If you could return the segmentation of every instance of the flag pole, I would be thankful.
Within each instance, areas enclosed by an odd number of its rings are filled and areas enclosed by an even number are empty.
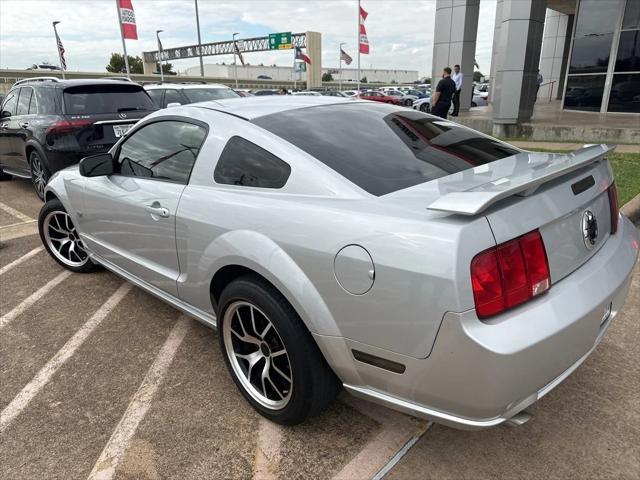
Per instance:
[[[298,73],[296,69],[296,51],[294,47],[293,71],[294,85],[293,93],[294,92],[295,92],[297,88],[297,77]]]
[[[357,95],[360,96],[360,82],[361,78],[360,73],[360,8],[361,10],[360,4],[360,0],[358,0],[357,5],[357,16],[358,20],[357,25],[357,44],[356,42],[358,54],[357,59]]]
[[[161,84],[165,83],[164,82],[164,77],[162,61],[163,52],[163,48],[159,37],[159,33],[163,32],[163,30],[157,30],[156,32],[158,48],[158,57],[159,61],[158,63],[160,72],[161,80]]]
[[[204,69],[202,53],[201,36],[199,17],[198,6],[198,0],[195,0],[195,8],[197,28],[198,42],[198,48],[200,68],[200,72],[202,77],[204,77]]]
[[[126,47],[126,43],[125,41],[123,28],[120,8],[119,1],[115,0],[116,5],[117,9],[121,36],[123,47],[125,64],[127,77],[130,78],[130,71],[127,52]]]
[[[59,56],[59,60],[62,73],[62,78],[65,79],[65,69],[62,57],[62,54],[60,50],[60,44],[59,37],[57,31],[56,25],[61,22],[57,21],[54,21],[53,24],[54,31],[56,42],[56,48],[58,52]]]
[[[342,91],[342,78],[343,74],[342,63],[342,46],[346,44],[345,42],[339,44],[339,91]]]

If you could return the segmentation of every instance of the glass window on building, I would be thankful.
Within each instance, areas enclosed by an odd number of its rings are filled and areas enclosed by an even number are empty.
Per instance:
[[[606,75],[568,75],[564,104],[564,108],[575,110],[596,111],[600,111],[603,95]]]
[[[609,100],[608,108],[608,112],[640,113],[640,73],[634,74],[614,74]]]
[[[628,0],[625,8],[625,12],[623,20],[622,29],[640,29],[640,2],[637,0]]]
[[[608,112],[640,113],[640,0],[628,0],[626,3],[619,40],[608,106]]]

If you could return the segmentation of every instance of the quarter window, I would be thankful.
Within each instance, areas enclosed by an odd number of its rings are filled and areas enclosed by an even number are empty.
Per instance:
[[[187,185],[192,169],[207,133],[203,127],[190,123],[178,121],[160,121],[145,126],[131,135],[122,145],[118,157],[119,174],[127,176],[151,178],[179,183]]]
[[[222,184],[236,185],[265,188],[282,188],[286,183],[292,169],[287,163],[260,147],[238,136],[234,136],[227,143],[221,155],[214,172],[214,178],[217,183]]]

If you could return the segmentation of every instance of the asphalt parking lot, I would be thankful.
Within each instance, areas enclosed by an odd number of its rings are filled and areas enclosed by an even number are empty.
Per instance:
[[[416,443],[384,476],[391,479],[462,478],[639,478],[640,469],[640,267],[636,268],[628,302],[595,353],[568,379],[529,410],[534,419],[520,428],[501,427],[478,432],[464,432],[428,423],[342,395],[329,411],[301,426],[285,429],[265,421],[246,404],[226,371],[216,340],[216,333],[106,271],[88,275],[68,275],[41,248],[34,221],[41,205],[27,181],[0,182],[0,364],[0,479],[65,478],[121,479],[200,478],[372,478],[409,442]]]

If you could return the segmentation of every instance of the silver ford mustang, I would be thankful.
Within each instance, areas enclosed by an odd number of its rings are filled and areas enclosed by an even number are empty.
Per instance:
[[[624,302],[639,247],[636,230],[619,212],[611,169],[606,157],[613,147],[595,144],[570,154],[531,153],[440,118],[396,106],[330,97],[274,97],[207,102],[155,112],[140,122],[106,154],[91,156],[51,178],[39,220],[41,239],[54,260],[74,272],[89,272],[101,265],[217,330],[227,366],[241,393],[261,415],[281,424],[295,424],[329,405],[341,387],[353,394],[413,415],[470,430],[524,420],[523,410],[565,379],[594,350]]]

